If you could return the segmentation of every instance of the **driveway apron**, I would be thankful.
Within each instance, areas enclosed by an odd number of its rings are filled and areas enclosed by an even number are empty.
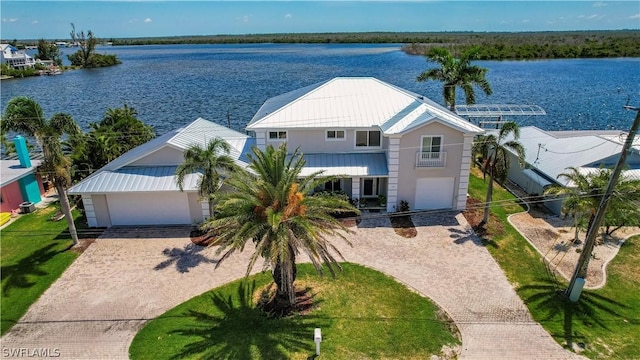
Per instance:
[[[193,245],[189,238],[190,227],[164,228],[112,228],[86,250],[29,310],[21,320],[2,339],[2,357],[7,357],[7,349],[42,349],[66,359],[128,359],[128,348],[137,331],[147,322],[175,306],[210,289],[244,276],[251,249],[230,257],[216,270],[215,250]],[[459,213],[450,213],[443,215],[413,216],[419,236],[407,240],[395,234],[386,216],[363,220],[351,236],[352,248],[339,240],[335,241],[346,260],[380,270],[434,301],[446,311],[459,328],[462,338],[461,359],[570,359],[579,357],[564,350],[531,317],[527,309],[508,282],[504,274]]]

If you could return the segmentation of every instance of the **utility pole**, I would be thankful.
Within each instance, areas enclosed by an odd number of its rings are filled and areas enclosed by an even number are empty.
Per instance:
[[[574,302],[578,301],[583,288],[575,289],[578,278],[582,279],[579,284],[583,285],[586,276],[588,265],[595,243],[596,236],[603,220],[608,202],[612,195],[619,176],[625,164],[628,153],[631,148],[640,124],[640,108],[626,105],[624,109],[636,111],[636,116],[625,142],[617,164],[612,174],[605,192],[602,198],[593,221],[588,229],[584,247],[581,253],[576,267],[572,276],[568,287],[564,293]]]

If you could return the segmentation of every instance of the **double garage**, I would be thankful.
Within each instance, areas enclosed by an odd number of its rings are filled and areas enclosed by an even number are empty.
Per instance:
[[[194,193],[180,192],[175,191],[171,192],[134,193],[114,193],[101,195],[95,194],[90,196],[84,195],[83,201],[89,225],[103,227],[113,226],[148,225],[178,225],[199,223],[203,220],[203,206],[198,200],[198,195]]]

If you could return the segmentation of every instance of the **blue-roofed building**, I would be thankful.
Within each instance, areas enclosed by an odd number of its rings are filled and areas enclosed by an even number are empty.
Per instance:
[[[71,188],[69,193],[82,195],[90,226],[165,224],[185,224],[201,222],[208,214],[208,204],[197,197],[198,173],[187,177],[184,192],[180,192],[175,181],[174,171],[183,160],[183,152],[192,143],[204,144],[209,138],[222,137],[233,147],[232,155],[240,166],[247,166],[247,154],[254,145],[261,149],[286,142],[290,153],[299,148],[306,161],[302,176],[323,170],[323,175],[341,178],[325,184],[324,190],[341,192],[369,207],[394,211],[398,209],[401,201],[406,201],[412,210],[442,209],[459,210],[465,209],[473,138],[484,131],[451,111],[420,95],[370,77],[337,78],[311,85],[268,99],[257,112],[246,128],[253,136],[243,134],[200,118],[185,127],[166,134],[130,151]]]

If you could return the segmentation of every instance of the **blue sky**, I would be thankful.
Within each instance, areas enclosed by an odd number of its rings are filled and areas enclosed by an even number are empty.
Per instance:
[[[0,35],[3,39],[66,39],[71,29],[70,23],[74,23],[77,30],[92,30],[99,38],[232,34],[322,32],[395,31],[536,31],[640,29],[640,1],[371,1],[139,1],[1,1],[0,5],[1,22]]]

